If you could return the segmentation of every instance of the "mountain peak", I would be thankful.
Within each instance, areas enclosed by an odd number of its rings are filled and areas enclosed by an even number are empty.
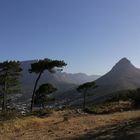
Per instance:
[[[127,70],[131,68],[134,68],[133,63],[132,65],[131,61],[124,57],[125,58],[123,58],[117,63],[116,64],[113,68],[113,70],[117,70],[121,71],[122,70],[126,70],[127,68]]]
[[[129,64],[131,63],[130,60],[129,60],[125,57],[121,59],[118,63]]]
[[[127,58],[122,58],[110,71],[103,76],[96,80],[97,85],[101,86],[105,86],[106,91],[109,93],[110,91],[113,92],[119,90],[135,88],[140,87],[140,69],[136,68]],[[108,87],[106,87],[107,85]],[[107,89],[108,88],[108,92]]]

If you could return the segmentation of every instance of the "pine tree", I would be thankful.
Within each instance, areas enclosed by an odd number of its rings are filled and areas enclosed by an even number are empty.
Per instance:
[[[34,103],[35,97],[36,88],[37,88],[39,80],[41,77],[41,76],[44,72],[44,71],[48,70],[50,73],[54,73],[57,69],[56,68],[63,68],[61,67],[66,66],[66,63],[64,61],[54,60],[52,60],[47,58],[43,60],[38,60],[38,61],[32,64],[31,65],[31,69],[29,69],[30,74],[31,73],[35,73],[39,75],[38,76],[35,82],[35,83],[32,95],[31,104],[31,109],[30,107],[31,111],[32,111]],[[62,69],[58,69],[60,70],[62,70]],[[55,67],[55,70],[54,69]]]
[[[44,108],[46,103],[47,103],[49,98],[48,99],[48,95],[56,91],[57,89],[55,87],[54,88],[52,84],[47,83],[45,84],[40,85],[40,86],[36,92],[35,95],[35,104],[42,106],[42,108]]]
[[[5,61],[1,63],[0,64],[0,90],[2,102],[2,111],[6,111],[7,107],[7,105],[9,98],[8,100],[8,95],[13,93],[14,94],[19,92],[20,90],[20,86],[19,79],[20,73],[22,69],[20,67],[20,62],[18,61]]]
[[[81,85],[77,88],[77,92],[78,91],[83,93],[83,109],[87,108],[86,107],[86,95],[88,90],[92,89],[97,88],[97,84],[96,86],[95,82],[88,82],[86,83],[85,83]]]

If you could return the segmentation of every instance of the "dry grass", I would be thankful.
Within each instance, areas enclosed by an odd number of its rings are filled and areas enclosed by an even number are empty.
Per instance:
[[[0,125],[0,140],[50,140],[61,139],[61,140],[74,137],[78,135],[83,135],[87,133],[87,132],[91,130],[95,132],[97,128],[102,127],[109,125],[116,124],[120,124],[126,122],[127,122],[133,119],[140,118],[140,111],[131,111],[127,112],[117,113],[106,115],[101,115],[77,114],[73,111],[57,111],[59,112],[55,112],[50,116],[46,118],[28,117],[23,118],[14,120],[13,121],[1,122]],[[64,121],[64,117],[68,114],[68,120]]]

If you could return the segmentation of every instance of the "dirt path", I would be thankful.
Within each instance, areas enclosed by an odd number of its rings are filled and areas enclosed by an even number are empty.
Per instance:
[[[20,119],[16,121],[12,122],[8,122],[4,124],[0,124],[0,140],[73,140],[77,139],[82,140],[93,139],[101,139],[105,138],[110,139],[112,138],[120,132],[123,134],[127,131],[128,132],[135,128],[136,124],[136,119],[139,123],[138,118],[140,118],[140,111],[133,111],[118,113],[116,113],[108,115],[98,115],[78,114],[70,111],[66,112],[62,112],[58,111],[60,112],[54,112],[50,117],[44,118],[37,118],[31,117],[23,119]],[[69,115],[68,120],[64,121],[64,116],[65,116]],[[126,130],[129,126],[130,130]],[[140,128],[138,124],[138,128],[140,131]],[[139,131],[136,133],[139,134]]]

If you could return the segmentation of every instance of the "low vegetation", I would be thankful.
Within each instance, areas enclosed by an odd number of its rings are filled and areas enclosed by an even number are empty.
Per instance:
[[[30,112],[32,113],[27,114],[27,116],[31,116],[42,117],[48,117],[51,113],[52,115],[53,110],[49,109],[40,109],[38,110]]]
[[[110,114],[112,113],[125,111],[132,110],[133,108],[133,106],[131,102],[129,101],[114,101],[112,102],[107,102],[94,105],[91,105],[89,106],[85,109],[83,110],[87,113],[92,114]]]
[[[5,121],[12,120],[22,117],[22,115],[18,112],[17,111],[12,109],[7,109],[9,110],[0,112],[0,121]]]
[[[120,91],[116,93],[112,94],[114,95],[108,99],[104,102],[103,103],[90,105],[86,108],[84,110],[85,112],[95,114],[102,114],[118,112],[122,111],[135,110],[140,108],[140,88],[139,88],[135,90],[128,90]]]
[[[126,101],[131,101],[132,102],[134,106],[139,108],[140,106],[140,88],[133,90],[128,90],[120,91],[116,93],[112,94],[114,95],[107,101],[121,101],[119,100]]]

